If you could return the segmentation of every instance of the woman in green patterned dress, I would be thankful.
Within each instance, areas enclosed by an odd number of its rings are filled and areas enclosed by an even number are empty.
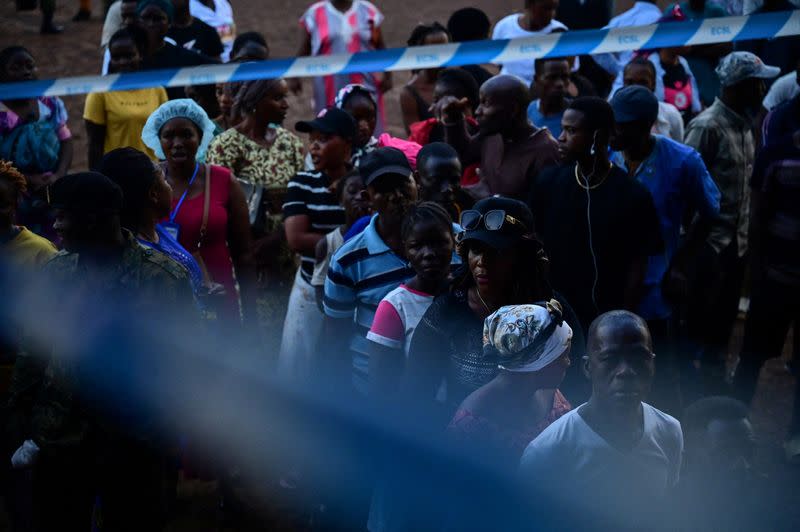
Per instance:
[[[260,292],[258,304],[266,351],[272,357],[276,358],[280,346],[284,316],[297,266],[294,256],[287,246],[282,225],[282,207],[288,182],[304,166],[302,142],[295,134],[281,127],[289,107],[287,99],[288,87],[285,81],[280,79],[246,81],[237,92],[233,112],[243,117],[241,123],[217,136],[209,147],[207,158],[208,163],[229,167],[237,177],[263,189],[261,215],[256,217],[253,228],[254,235],[254,260],[258,269]]]

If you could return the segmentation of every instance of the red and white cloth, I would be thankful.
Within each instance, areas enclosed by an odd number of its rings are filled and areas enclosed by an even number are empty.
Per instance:
[[[400,286],[385,296],[378,306],[371,328],[367,335],[367,339],[371,341],[392,349],[402,349],[407,356],[413,334],[421,319],[433,301],[434,296],[412,289],[402,283]]]
[[[310,6],[301,18],[299,22],[311,38],[311,54],[315,56],[353,53],[376,50],[377,32],[385,17],[371,2],[364,0],[354,0],[350,8],[345,12],[341,12],[328,1],[317,2]],[[378,124],[376,128],[377,133],[382,132],[385,121],[383,98],[377,86],[377,79],[373,73],[355,73],[338,75],[320,76],[313,78],[314,98],[314,107],[317,112],[325,108],[333,105],[338,91],[349,84],[361,84],[368,88],[376,97],[378,106]]]

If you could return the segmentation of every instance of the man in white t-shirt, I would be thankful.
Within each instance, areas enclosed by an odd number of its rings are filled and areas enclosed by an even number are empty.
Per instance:
[[[233,43],[237,35],[237,31],[234,19],[232,7],[228,0],[190,0],[190,12],[192,16],[207,24],[216,30],[224,47],[224,50],[221,58],[223,62],[228,62]]]
[[[559,4],[558,0],[525,0],[525,10],[521,13],[515,13],[505,17],[496,24],[492,34],[492,40],[522,38],[553,33],[555,31],[564,31],[568,29],[563,23],[553,19]],[[529,60],[510,61],[502,65],[501,74],[507,74],[516,76],[523,80],[528,87],[532,84],[534,76],[534,57]]]
[[[661,10],[656,4],[656,0],[646,0],[642,1],[636,1],[630,9],[612,19],[604,29],[611,29],[627,27],[647,25],[656,23],[662,16]],[[633,51],[620,52],[601,54],[593,56],[596,62],[612,76],[615,78],[620,75],[625,66],[629,63],[633,56]]]
[[[652,504],[662,499],[678,482],[683,448],[683,437],[679,421],[643,402],[651,387],[655,369],[651,335],[643,319],[629,311],[612,311],[599,316],[588,329],[587,354],[584,358],[584,371],[592,383],[592,394],[588,402],[557,420],[528,445],[522,457],[520,469],[524,479],[534,483],[539,488],[546,487],[549,494],[563,494],[563,500],[556,495],[550,503],[568,508],[581,519],[602,519],[609,527],[634,523],[638,528],[644,526]],[[575,508],[574,494],[581,494],[580,509]]]

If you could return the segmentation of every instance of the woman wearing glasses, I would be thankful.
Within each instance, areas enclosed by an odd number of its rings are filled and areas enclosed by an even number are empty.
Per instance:
[[[458,251],[464,266],[456,275],[449,292],[435,300],[417,327],[409,352],[408,386],[412,388],[412,394],[429,400],[434,397],[448,405],[443,415],[452,416],[455,408],[470,394],[493,379],[498,374],[497,363],[483,357],[483,326],[485,318],[504,306],[527,304],[556,298],[563,307],[565,320],[575,332],[574,346],[582,349],[583,339],[578,320],[567,303],[550,288],[547,276],[547,259],[541,244],[533,232],[533,216],[526,204],[513,199],[495,196],[478,202],[473,209],[462,212],[461,225],[464,230],[458,237]],[[539,390],[545,402],[553,402],[555,389]]]

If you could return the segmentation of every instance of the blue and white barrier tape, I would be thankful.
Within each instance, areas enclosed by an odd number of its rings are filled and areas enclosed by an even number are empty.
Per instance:
[[[495,40],[417,47],[389,49],[371,52],[312,57],[289,58],[238,64],[211,65],[178,69],[169,69],[103,76],[74,77],[5,84],[0,84],[0,100],[45,96],[58,96],[162,86],[167,87],[282,77],[311,77],[333,74],[408,70],[490,63],[500,64],[511,61],[540,58],[618,52],[674,46],[695,45],[800,35],[800,10],[736,17],[728,17],[611,29],[575,31],[508,40]]]

